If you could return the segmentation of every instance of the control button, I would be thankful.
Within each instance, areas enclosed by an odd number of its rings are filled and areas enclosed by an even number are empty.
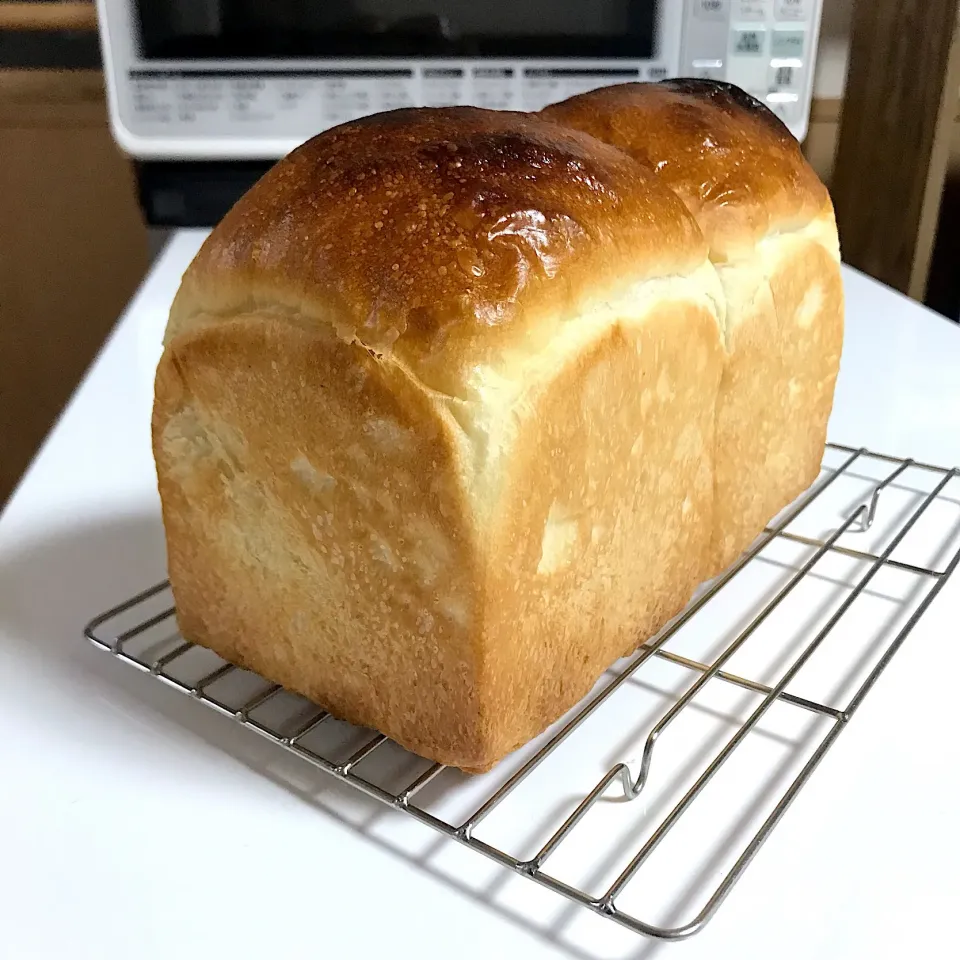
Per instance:
[[[730,58],[726,64],[726,80],[762,100],[770,92],[768,83],[769,61],[760,57],[748,56]]]
[[[801,58],[804,54],[806,31],[799,29],[787,29],[777,28],[772,32],[771,47],[771,56],[775,58]]]
[[[792,21],[806,21],[810,19],[810,0],[777,0],[776,13],[777,20]]]
[[[722,80],[725,78],[724,61],[717,59],[713,60],[703,59],[692,60],[691,67],[690,76],[696,79],[711,80]]]
[[[765,51],[767,29],[758,27],[749,29],[733,29],[733,53],[738,56],[762,56]]]
[[[772,6],[772,0],[737,0],[734,10],[734,19],[742,21],[765,21],[768,12]]]
[[[694,13],[699,19],[726,20],[728,16],[729,6],[729,0],[695,0]]]
[[[786,92],[797,93],[801,91],[803,76],[803,62],[799,60],[773,60],[770,65],[769,82],[771,92]]]
[[[667,67],[660,65],[654,65],[649,68],[647,74],[649,81],[659,81],[665,79],[668,75],[668,71]]]
[[[799,119],[800,113],[800,97],[796,94],[778,92],[768,94],[765,100],[767,106],[780,120],[789,125]]]
[[[725,60],[728,55],[730,38],[725,22],[721,23],[692,18],[688,21],[684,40],[682,61],[688,64],[693,61],[704,60]]]

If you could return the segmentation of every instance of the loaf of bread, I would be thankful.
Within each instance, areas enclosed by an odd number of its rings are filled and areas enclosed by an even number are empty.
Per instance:
[[[624,150],[650,170],[681,199],[695,217],[707,241],[725,293],[728,358],[722,380],[717,415],[715,570],[724,569],[760,534],[769,520],[811,484],[820,470],[842,343],[843,305],[837,232],[829,195],[803,157],[797,141],[768,109],[734,86],[710,81],[678,80],[655,84],[637,83],[599,89],[547,108],[543,113],[555,121],[575,127]]]
[[[184,636],[434,760],[482,771],[545,728],[583,697],[610,664],[642,643],[816,474],[839,352],[841,298],[830,200],[775,120],[728,90],[662,86],[649,96],[631,88],[567,102],[543,116],[460,108],[395,111],[342,125],[318,136],[277,164],[214,229],[186,274],[173,305],[156,380],[153,440],[167,540],[169,573]]]
[[[168,546],[169,572],[183,635],[358,724],[378,729],[415,752],[469,770],[483,770],[543,729],[586,694],[604,670],[680,610],[709,571],[714,502],[714,418],[723,361],[723,294],[700,231],[678,196],[617,149],[532,115],[458,108],[391,112],[344,125],[317,136],[276,165],[214,229],[185,275],[175,300],[156,380],[153,438]]]

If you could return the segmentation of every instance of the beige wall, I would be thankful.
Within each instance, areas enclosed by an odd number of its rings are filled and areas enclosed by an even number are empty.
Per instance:
[[[814,86],[814,96],[823,99],[836,99],[842,96],[845,74],[849,36],[854,0],[824,0],[824,5],[818,61],[816,67]]]

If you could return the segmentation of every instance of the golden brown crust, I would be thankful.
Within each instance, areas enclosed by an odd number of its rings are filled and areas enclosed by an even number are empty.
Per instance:
[[[621,149],[652,170],[691,210],[708,240],[714,260],[735,256],[768,234],[804,226],[830,204],[828,192],[803,157],[799,144],[786,127],[764,106],[735,86],[720,82],[686,79],[655,83],[632,83],[598,89],[547,107],[541,114],[555,121],[579,129]]]
[[[583,302],[651,276],[689,273],[706,255],[703,240],[680,201],[620,151],[536,116],[463,107],[396,111],[348,123],[317,136],[280,161],[235,206],[212,233],[187,272],[171,313],[172,331],[181,330],[199,313],[222,314],[260,302],[283,304],[305,321],[334,322],[341,335],[381,352],[392,352],[433,387],[454,392],[459,368],[472,362],[496,362],[499,353],[578,312]]]

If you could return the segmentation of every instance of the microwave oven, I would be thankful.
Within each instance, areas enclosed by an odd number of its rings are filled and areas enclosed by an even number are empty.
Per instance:
[[[768,104],[800,140],[807,128],[822,0],[322,0],[97,0],[113,136],[127,153],[138,159],[276,159],[322,129],[369,113],[405,106],[465,104],[504,109],[533,110],[588,89],[614,83],[691,76],[720,79],[738,85]]]

